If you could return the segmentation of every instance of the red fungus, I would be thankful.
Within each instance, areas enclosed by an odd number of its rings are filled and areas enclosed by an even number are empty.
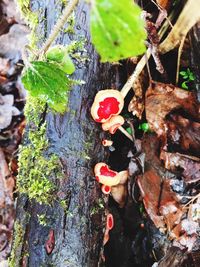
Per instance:
[[[96,179],[99,183],[109,186],[117,185],[120,181],[121,177],[121,175],[117,174],[119,173],[110,169],[109,168],[107,164],[100,162],[102,163],[97,163],[95,166],[94,171]]]
[[[45,248],[48,255],[51,254],[54,248],[55,244],[54,230],[51,229],[49,232],[48,240],[46,241]]]
[[[114,134],[119,127],[124,124],[125,121],[123,117],[119,115],[115,115],[117,116],[112,116],[109,120],[102,124],[102,128],[104,131],[108,131],[112,134]]]
[[[110,119],[113,115],[118,115],[121,111],[124,105],[124,100],[122,95],[119,91],[111,89],[107,89],[109,90],[102,90],[97,93],[92,106],[91,109],[91,114],[94,120],[101,123],[105,122]]]
[[[100,167],[100,175],[112,177],[115,177],[116,176],[116,172],[109,169],[108,166],[109,165],[104,165]]]
[[[103,242],[104,246],[106,246],[104,245],[108,242],[109,238],[109,232],[114,226],[114,221],[113,216],[110,212],[107,216],[106,221],[106,228],[105,230]]]
[[[102,140],[102,145],[105,146],[112,146],[113,142],[113,141],[105,139]]]
[[[123,117],[120,115],[113,115],[109,120],[103,123],[102,124],[102,129],[105,131],[109,131],[109,133],[113,134],[118,130],[119,130],[125,135],[132,141],[133,141],[133,140],[132,136],[121,126],[123,125],[125,121]]]
[[[111,191],[111,187],[106,185],[102,185],[101,189],[104,194],[109,194]]]
[[[113,216],[110,212],[107,216],[107,227],[110,231],[114,226],[114,221]]]

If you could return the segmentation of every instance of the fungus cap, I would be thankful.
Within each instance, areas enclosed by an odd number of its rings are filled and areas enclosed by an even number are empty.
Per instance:
[[[102,145],[106,147],[108,146],[112,146],[113,145],[113,141],[111,140],[103,139],[102,141]]]
[[[109,134],[114,134],[119,127],[124,124],[125,120],[124,119],[121,115],[116,115],[112,117],[107,121],[102,124],[102,128],[104,131],[108,131],[111,133]]]
[[[109,195],[111,191],[111,187],[107,185],[105,185],[103,184],[101,188],[102,192],[107,195],[108,193]]]
[[[110,119],[113,115],[118,115],[121,111],[123,108],[124,104],[124,100],[123,95],[119,91],[111,89],[105,89],[107,90],[102,90],[97,93],[95,97],[94,101],[91,108],[91,114],[94,120],[97,122],[103,123]]]
[[[119,184],[121,177],[118,173],[119,172],[114,171],[110,169],[109,169],[108,165],[102,162],[101,163],[97,163],[95,166],[94,171],[96,179],[99,183],[109,186],[113,186]]]

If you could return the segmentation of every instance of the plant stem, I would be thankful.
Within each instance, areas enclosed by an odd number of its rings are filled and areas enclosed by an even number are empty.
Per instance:
[[[181,57],[182,52],[186,36],[184,36],[181,41],[180,44],[178,51],[177,65],[176,76],[176,85],[178,84],[179,78],[180,63]]]
[[[131,135],[121,126],[117,129],[119,130],[127,137],[132,141],[134,141]]]
[[[136,67],[134,71],[125,84],[122,89],[121,92],[124,98],[132,87],[134,82],[135,82],[141,72],[146,64],[148,59],[150,58],[151,54],[151,50],[152,49],[148,48],[145,55],[141,58]]]
[[[60,19],[58,20],[51,33],[49,37],[46,41],[41,49],[38,54],[38,56],[40,56],[46,53],[46,52],[49,48],[53,42],[56,38],[62,28],[66,22],[66,21],[70,15],[72,11],[73,11],[79,0],[71,0],[67,6],[65,8]]]

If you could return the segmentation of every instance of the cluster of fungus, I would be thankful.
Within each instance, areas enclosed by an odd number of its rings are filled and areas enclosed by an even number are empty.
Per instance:
[[[94,120],[102,124],[102,129],[105,131],[109,131],[109,133],[113,134],[118,130],[119,130],[124,134],[132,141],[132,137],[128,133],[122,126],[123,125],[125,121],[123,117],[120,114],[124,106],[124,98],[123,94],[119,91],[112,89],[108,89],[106,90],[102,90],[97,93],[94,100],[93,104],[91,108],[91,114]]]
[[[124,97],[123,93],[116,90],[110,89],[102,90],[97,93],[94,100],[93,104],[91,108],[91,115],[95,121],[102,124],[102,129],[105,131],[109,131],[110,134],[115,134],[116,131],[119,130],[124,134],[131,140],[133,141],[132,137],[122,126],[125,121],[123,117],[120,114],[124,106]],[[102,184],[101,189],[103,193],[107,195],[111,193],[113,197],[122,208],[125,202],[127,192],[126,185],[128,177],[128,172],[127,170],[119,172],[110,169],[106,163],[100,162],[95,165],[94,170],[96,181]],[[109,237],[109,231],[113,228],[114,222],[113,216],[109,213],[107,216],[106,230],[104,236],[104,245],[108,241]],[[111,146],[113,142],[110,140],[103,140],[102,143],[105,146]]]

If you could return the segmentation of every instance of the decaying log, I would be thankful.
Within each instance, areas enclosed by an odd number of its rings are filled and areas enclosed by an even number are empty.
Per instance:
[[[99,64],[99,58],[90,42],[89,27],[89,6],[81,0],[75,12],[75,33],[69,35],[65,33],[61,33],[56,42],[60,44],[68,44],[74,39],[78,40],[82,37],[86,38],[85,49],[86,47],[88,60],[85,62],[77,62],[77,69],[73,78],[86,81],[84,85],[78,85],[74,86],[70,93],[68,111],[63,115],[49,113],[46,117],[47,127],[47,134],[50,145],[49,151],[57,154],[62,162],[64,173],[58,190],[57,195],[61,195],[63,200],[67,203],[67,209],[64,210],[57,201],[51,206],[44,206],[32,201],[30,202],[26,196],[19,195],[17,203],[17,216],[16,221],[22,225],[20,243],[14,250],[16,261],[15,267],[20,266],[28,266],[32,267],[45,266],[68,267],[81,267],[86,266],[95,267],[99,265],[100,253],[102,247],[104,220],[104,209],[100,208],[98,204],[101,196],[100,190],[98,185],[95,181],[92,170],[95,163],[105,160],[106,154],[101,143],[101,128],[92,121],[90,114],[90,107],[96,93],[100,89],[115,87],[116,75],[116,67],[108,64]],[[38,32],[40,39],[49,35],[50,31],[61,12],[62,8],[61,1],[49,1],[42,0],[38,1],[31,1],[32,6],[32,10],[39,12],[39,23]],[[46,226],[39,225],[37,215],[44,213],[48,221]],[[93,215],[91,211],[94,207],[98,207]]]

